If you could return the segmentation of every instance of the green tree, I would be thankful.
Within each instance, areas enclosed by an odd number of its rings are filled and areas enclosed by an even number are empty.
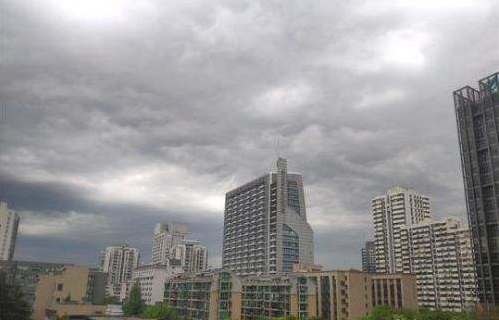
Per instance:
[[[19,286],[15,286],[3,284],[0,287],[0,308],[2,311],[0,314],[0,320],[9,320],[13,319],[18,320],[29,320],[32,310],[30,305],[24,300],[24,296]]]
[[[394,311],[388,306],[383,305],[379,306],[375,306],[372,310],[369,316],[369,320],[387,320],[391,319],[394,313]]]
[[[149,319],[166,320],[178,320],[180,319],[178,315],[175,310],[166,303],[162,302],[164,303],[158,303],[154,305],[150,306],[146,306],[141,314],[141,317]]]
[[[394,309],[387,306],[375,306],[370,313],[358,319],[361,320],[430,320],[471,320],[476,319],[471,312],[454,312],[439,310],[432,310],[423,308],[421,309],[408,309],[404,308],[400,309]]]
[[[144,302],[142,301],[140,289],[138,283],[134,283],[130,290],[130,291],[129,295],[124,304],[123,307],[124,314],[128,316],[133,315],[140,315],[143,310],[144,306]]]

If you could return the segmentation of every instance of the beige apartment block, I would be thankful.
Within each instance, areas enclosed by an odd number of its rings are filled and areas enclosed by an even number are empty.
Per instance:
[[[58,315],[85,315],[94,314],[106,309],[104,305],[98,306],[104,302],[104,297],[106,277],[104,273],[95,271],[88,267],[82,266],[65,266],[61,271],[52,275],[44,275],[40,276],[35,293],[35,301],[33,305],[33,319],[38,320],[44,320],[47,316]]]
[[[388,305],[395,308],[417,308],[415,280],[414,276],[406,274],[372,274],[355,270],[336,270],[330,271],[308,270],[303,270],[302,273],[306,275],[309,281],[313,283],[316,289],[317,305],[317,317],[336,320],[355,319],[370,312],[375,305]]]

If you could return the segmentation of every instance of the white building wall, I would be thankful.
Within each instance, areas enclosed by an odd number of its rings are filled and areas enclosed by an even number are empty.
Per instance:
[[[118,246],[112,246],[108,247],[102,251],[100,261],[101,259],[101,271],[108,273],[108,282],[107,289],[109,295],[116,296],[120,296],[121,289],[121,285],[131,279],[133,270],[138,266],[139,260],[139,252],[137,248],[129,247],[125,245]]]
[[[168,263],[168,261],[171,257],[173,253],[173,248],[178,245],[180,245],[187,236],[189,232],[188,228],[185,224],[177,223],[158,223],[155,227],[152,248],[152,257],[151,259],[152,263]]]
[[[164,291],[164,285],[166,280],[177,274],[183,273],[183,269],[180,267],[173,267],[163,264],[149,264],[147,265],[143,265],[135,269],[133,272],[131,283],[138,283],[141,291],[141,297],[146,304],[153,305],[158,302],[163,301]]]
[[[402,249],[400,235],[400,228],[420,222],[431,217],[430,210],[430,203],[429,198],[410,188],[398,187],[393,187],[387,191],[385,195],[379,196],[372,200],[372,209],[375,233],[376,272],[387,273],[402,272]]]
[[[463,227],[458,219],[451,217],[441,221],[428,220],[402,228],[401,233],[402,245],[404,249],[403,273],[412,273],[416,275],[417,296],[419,306],[433,309],[438,308],[450,311],[462,311],[473,305],[476,291],[476,284],[470,235],[468,229]]]

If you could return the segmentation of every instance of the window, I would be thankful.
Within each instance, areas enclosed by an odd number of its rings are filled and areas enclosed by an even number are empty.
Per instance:
[[[61,283],[60,282],[57,286],[57,291],[62,291],[63,289],[63,284]]]

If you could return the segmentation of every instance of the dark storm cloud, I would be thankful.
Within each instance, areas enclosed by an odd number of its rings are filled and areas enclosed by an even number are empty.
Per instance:
[[[369,200],[394,184],[411,186],[430,196],[435,217],[451,214],[464,217],[464,204],[451,92],[498,70],[497,1],[454,1],[444,4],[430,1],[313,3],[245,2],[191,3],[115,1],[75,1],[71,7],[66,1],[48,0],[44,2],[5,1],[2,40],[2,104],[7,107],[1,158],[4,184],[2,195],[23,217],[17,256],[26,259],[60,259],[74,251],[82,252],[70,258],[79,263],[95,263],[99,249],[114,242],[126,242],[140,247],[147,260],[154,223],[165,220],[190,222],[193,236],[208,244],[214,264],[220,260],[224,192],[256,175],[271,171],[278,152],[276,146],[279,139],[280,154],[288,158],[290,169],[304,173],[309,218],[316,232],[317,262],[330,267],[352,267],[359,261],[358,252],[362,242],[372,236]]]

